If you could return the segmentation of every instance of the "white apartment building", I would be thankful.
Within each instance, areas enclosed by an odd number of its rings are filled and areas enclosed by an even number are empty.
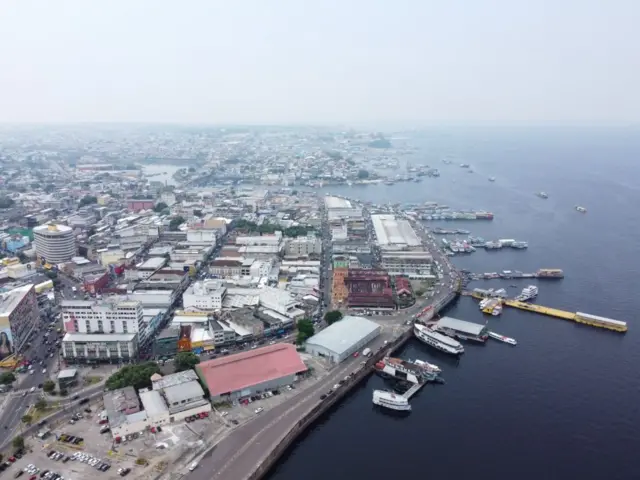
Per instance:
[[[308,237],[297,237],[290,240],[287,245],[286,250],[286,254],[292,256],[308,256],[313,254],[320,255],[322,251],[322,240],[314,236],[310,236]]]
[[[215,244],[217,240],[218,236],[216,230],[196,229],[189,229],[187,232],[187,242],[199,244]]]
[[[433,258],[428,252],[420,250],[400,250],[398,251],[383,251],[381,255],[381,266],[391,275],[405,275],[411,278],[430,278],[432,274],[432,270]]]
[[[227,289],[222,282],[215,280],[196,282],[183,293],[183,304],[184,308],[196,308],[202,310],[221,310],[223,301],[227,293]]]
[[[76,255],[76,247],[75,238],[72,228],[65,225],[49,224],[36,227],[33,230],[36,254],[39,259],[51,264],[64,263],[70,261]]]
[[[110,299],[101,301],[63,300],[61,304],[61,310],[65,331],[71,333],[81,333],[85,334],[98,333],[111,333],[118,334],[137,333],[145,328],[143,317],[143,305],[137,301],[117,299]]]

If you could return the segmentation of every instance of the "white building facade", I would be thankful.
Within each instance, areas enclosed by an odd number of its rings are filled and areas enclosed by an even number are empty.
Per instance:
[[[75,238],[72,228],[65,225],[49,224],[36,227],[33,230],[35,247],[37,258],[51,264],[55,264],[69,262],[75,256],[76,250]]]

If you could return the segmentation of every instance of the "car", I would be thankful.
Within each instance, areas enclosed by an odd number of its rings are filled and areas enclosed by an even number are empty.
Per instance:
[[[24,473],[24,471],[22,470],[20,470],[15,473],[14,478],[18,478],[22,476]]]
[[[189,471],[194,471],[198,466],[198,462],[196,461],[197,462],[193,462],[189,467]]]
[[[357,352],[354,352],[353,357],[356,358],[359,356],[359,352],[355,351]]]
[[[264,411],[264,408],[260,407],[255,410],[255,414],[259,414]]]
[[[320,397],[321,400],[324,400],[327,396],[326,394],[322,394]]]
[[[47,369],[45,367],[42,371],[43,374],[46,374],[47,373]]]

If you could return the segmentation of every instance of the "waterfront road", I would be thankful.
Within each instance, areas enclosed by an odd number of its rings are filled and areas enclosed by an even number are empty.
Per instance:
[[[285,434],[320,400],[320,396],[327,393],[333,386],[346,376],[362,367],[362,358],[351,356],[316,383],[310,385],[295,396],[269,410],[265,410],[249,422],[238,427],[216,445],[212,452],[204,456],[200,461],[197,469],[186,476],[190,480],[242,480],[248,477],[280,441]],[[371,345],[374,350],[383,346],[384,341],[390,341],[393,337],[389,334],[383,334]]]

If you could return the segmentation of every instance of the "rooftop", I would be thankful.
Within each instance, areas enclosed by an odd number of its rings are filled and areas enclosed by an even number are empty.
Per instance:
[[[5,316],[10,315],[13,311],[20,303],[34,286],[32,284],[28,284],[23,286],[15,288],[0,297],[0,316]]]
[[[362,338],[381,328],[378,324],[363,317],[351,316],[346,316],[341,320],[334,323],[317,334],[307,340],[307,344],[322,346],[331,351],[339,355],[347,350]]]
[[[97,333],[95,334],[73,333],[66,333],[63,339],[64,342],[130,342],[134,340],[136,333],[108,334],[101,334]]]
[[[475,335],[479,335],[486,328],[485,325],[466,321],[457,319],[450,317],[444,317],[440,318],[437,323],[438,327],[449,328],[464,332]]]
[[[238,391],[263,382],[302,372],[307,370],[294,346],[290,344],[276,344],[200,363],[196,366],[196,370],[207,385],[211,396],[215,397],[224,393]]]
[[[180,385],[198,379],[196,372],[192,370],[186,370],[184,371],[175,373],[164,376],[157,380],[153,380],[153,390],[158,390],[166,388],[173,386]]]
[[[201,399],[204,395],[204,391],[198,380],[193,380],[177,385],[170,386],[163,389],[165,397],[169,405],[187,400],[196,399]]]
[[[77,369],[73,368],[68,368],[70,369],[65,369],[59,372],[58,376],[57,377],[58,380],[63,379],[67,379],[74,378],[77,374]]]
[[[149,391],[139,393],[140,399],[145,411],[149,417],[155,417],[169,410],[162,396],[159,391],[155,390],[151,390]]]
[[[390,245],[419,246],[422,242],[415,232],[413,228],[407,220],[398,218],[394,215],[372,215],[371,218],[377,241],[379,245]]]

